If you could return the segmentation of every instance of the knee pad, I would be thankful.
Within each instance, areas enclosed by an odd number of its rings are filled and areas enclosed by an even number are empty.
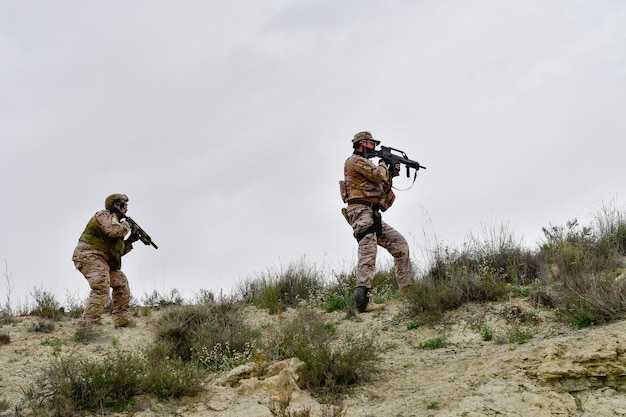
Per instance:
[[[369,293],[368,295],[369,289],[364,286],[360,286],[355,289],[354,295],[355,303],[356,307],[359,312],[363,312],[365,309],[369,301]]]

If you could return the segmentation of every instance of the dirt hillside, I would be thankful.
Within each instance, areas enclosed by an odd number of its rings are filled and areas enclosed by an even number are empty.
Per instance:
[[[479,305],[468,305],[450,313],[436,326],[416,326],[400,316],[401,300],[392,301],[384,312],[363,314],[348,321],[343,314],[328,313],[328,319],[337,323],[340,335],[374,335],[380,349],[379,370],[372,380],[356,387],[344,401],[344,417],[466,416],[570,416],[591,417],[626,416],[626,321],[575,331],[557,320],[550,309],[530,306],[524,299],[515,298],[507,302]],[[298,360],[291,360],[266,369],[263,375],[254,374],[252,367],[246,365],[208,380],[202,393],[176,401],[160,402],[151,398],[138,398],[132,411],[108,415],[141,417],[164,416],[196,417],[205,416],[233,417],[238,416],[272,417],[269,405],[278,398],[291,397],[289,409],[293,412],[309,409],[311,416],[329,416],[329,410],[297,386]],[[21,389],[41,373],[54,354],[70,354],[95,357],[118,348],[144,348],[154,341],[154,325],[159,320],[160,311],[147,316],[135,318],[136,326],[129,328],[113,328],[109,315],[98,329],[100,335],[96,341],[81,345],[73,340],[76,320],[58,322],[52,334],[27,331],[38,319],[33,317],[18,317],[14,323],[2,326],[0,332],[10,336],[10,343],[0,346],[0,397],[15,404],[21,396]],[[280,318],[250,306],[246,308],[247,319],[254,325],[270,324]],[[435,338],[443,339],[444,345],[436,349],[422,349],[419,344]],[[479,330],[486,325],[493,330],[493,340],[485,341]],[[14,410],[8,410],[0,415],[13,416]]]

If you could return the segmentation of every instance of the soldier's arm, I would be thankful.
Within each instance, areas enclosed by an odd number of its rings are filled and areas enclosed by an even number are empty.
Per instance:
[[[126,222],[120,222],[116,215],[112,214],[108,210],[104,210],[96,213],[96,219],[99,224],[104,232],[109,236],[113,238],[122,238],[129,233],[130,229],[130,225]]]
[[[388,181],[389,176],[388,171],[386,165],[380,164],[376,165],[369,161],[363,158],[359,158],[354,161],[354,167],[356,171],[372,182],[377,183]]]

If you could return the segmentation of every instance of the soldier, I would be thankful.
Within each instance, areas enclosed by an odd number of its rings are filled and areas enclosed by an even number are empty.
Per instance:
[[[342,197],[347,206],[342,211],[346,219],[353,229],[354,235],[358,243],[358,260],[356,282],[356,289],[354,293],[356,307],[359,312],[367,312],[385,309],[385,304],[376,304],[372,299],[371,289],[375,269],[377,245],[382,246],[394,257],[396,279],[402,294],[409,292],[412,287],[413,271],[407,242],[402,235],[382,220],[380,211],[388,210],[395,198],[391,186],[392,179],[386,163],[381,159],[377,166],[369,160],[380,141],[374,139],[370,132],[358,132],[352,140],[354,152],[346,161],[344,167],[344,180],[341,184]]]
[[[78,326],[85,327],[99,323],[109,291],[112,287],[112,316],[115,327],[126,327],[130,323],[127,316],[130,297],[130,291],[127,278],[121,270],[121,257],[133,249],[132,243],[139,239],[139,235],[132,232],[130,223],[122,221],[127,209],[128,197],[124,194],[112,194],[105,199],[105,209],[97,212],[89,221],[74,251],[72,259],[76,267],[86,278],[91,289],[89,297],[82,317]],[[131,232],[128,239],[124,240],[124,236]]]

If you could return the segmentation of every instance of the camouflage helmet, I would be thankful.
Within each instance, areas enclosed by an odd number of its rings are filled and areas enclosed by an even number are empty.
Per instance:
[[[361,141],[362,140],[368,140],[373,141],[376,145],[380,144],[380,141],[373,138],[372,134],[368,131],[362,131],[364,132],[359,132],[355,134],[352,140],[353,145]]]
[[[121,194],[117,193],[119,194],[112,194],[107,197],[105,201],[105,209],[110,209],[113,204],[113,203],[117,202],[128,203],[129,199],[128,198],[125,194]]]

